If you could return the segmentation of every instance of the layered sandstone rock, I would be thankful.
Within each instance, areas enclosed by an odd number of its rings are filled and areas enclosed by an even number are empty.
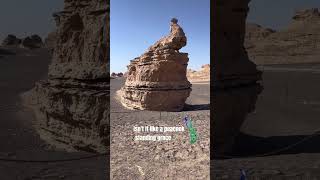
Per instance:
[[[212,143],[215,154],[213,155],[219,156],[228,152],[232,149],[232,145],[247,114],[253,110],[256,102],[257,96],[261,91],[261,86],[257,83],[261,78],[261,73],[256,69],[256,65],[250,61],[244,46],[245,31],[246,19],[249,8],[248,7],[249,0],[218,0],[217,5],[215,25],[213,29],[214,37],[216,40],[213,48],[215,49],[213,65],[213,83],[211,88],[213,91],[213,112],[211,115],[214,121],[211,121],[213,129],[211,129],[214,140]]]
[[[195,71],[195,70],[188,69],[187,74],[188,80],[192,82],[211,81],[210,80],[210,64],[205,64],[207,65],[203,65],[199,71]]]
[[[252,31],[249,25],[247,26],[246,47],[249,55],[252,60],[256,63],[261,65],[270,64],[281,64],[304,63],[320,62],[320,14],[318,9],[314,8],[315,9],[309,9],[297,11],[293,17],[291,22],[288,27],[285,28],[276,32],[268,33],[268,35],[264,37],[259,38],[249,38],[249,33],[253,37],[257,36],[259,33],[259,31]],[[266,29],[261,27],[260,29]]]
[[[160,39],[141,56],[132,60],[128,67],[127,78],[125,84],[118,93],[121,98],[121,102],[126,108],[135,109],[163,111],[179,111],[183,109],[185,102],[191,91],[191,85],[186,76],[186,71],[189,59],[187,53],[180,53],[179,50],[186,45],[187,39],[181,27],[177,24],[177,20],[173,19],[171,23],[171,31],[169,35]]]
[[[56,40],[53,55],[52,63],[49,68],[49,80],[38,82],[33,90],[24,95],[26,102],[34,108],[37,118],[36,126],[41,138],[54,145],[70,150],[81,150],[95,152],[105,152],[107,143],[109,119],[109,45],[109,4],[103,0],[84,1],[72,0],[65,0],[65,6],[64,11],[55,14],[55,18],[57,22]]]

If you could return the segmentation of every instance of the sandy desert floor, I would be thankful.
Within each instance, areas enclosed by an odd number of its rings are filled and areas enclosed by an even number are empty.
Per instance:
[[[0,148],[0,159],[15,159],[40,160],[51,160],[75,158],[91,155],[87,153],[71,153],[55,150],[40,139],[32,126],[33,117],[32,113],[22,108],[19,99],[19,95],[31,89],[36,81],[46,78],[48,64],[50,59],[49,53],[43,49],[32,50],[20,49],[5,49],[0,47]],[[75,161],[54,163],[27,163],[7,162],[0,160],[0,179],[7,180],[58,180],[56,179],[85,180],[91,179],[100,180],[105,180],[106,176],[107,162],[106,157],[100,157],[98,158],[88,159],[79,161]]]
[[[209,84],[199,84],[193,85],[193,89],[191,94],[187,101],[188,105],[184,111],[180,112],[159,112],[131,110],[124,109],[119,102],[115,94],[121,87],[124,83],[124,78],[111,79],[111,97],[113,97],[111,101],[111,178],[122,180],[133,179],[137,180],[142,179],[179,179],[183,180],[188,179],[209,179],[209,159],[210,129],[209,125],[210,119],[210,89]],[[197,129],[198,139],[195,144],[190,144],[189,139],[188,131],[181,132],[153,133],[142,132],[140,133],[132,131],[134,126],[183,126],[183,118],[186,114],[191,117],[195,128]],[[134,141],[134,135],[149,135],[165,135],[173,137],[170,141]]]
[[[300,65],[277,65],[261,67],[264,70],[263,79],[264,90],[259,97],[256,107],[256,111],[249,115],[242,127],[242,132],[237,141],[233,158],[222,160],[215,160],[212,162],[214,178],[218,179],[239,179],[240,175],[240,169],[244,169],[249,179],[320,179],[320,135],[311,135],[320,131],[320,88],[319,84],[320,80],[320,64],[302,64]],[[254,157],[257,155],[268,154],[273,153],[264,157]],[[276,152],[281,149],[283,151]]]

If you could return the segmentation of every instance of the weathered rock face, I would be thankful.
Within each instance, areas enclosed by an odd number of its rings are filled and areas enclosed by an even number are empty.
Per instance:
[[[229,152],[232,147],[234,139],[239,132],[240,127],[245,119],[246,115],[254,109],[257,96],[261,91],[261,86],[257,83],[261,78],[261,73],[256,69],[256,65],[249,60],[247,53],[244,47],[245,27],[249,0],[218,0],[217,3],[216,18],[213,30],[215,40],[215,51],[214,56],[215,60],[213,66],[213,82],[212,86],[213,92],[213,112],[210,116],[213,118],[212,125],[213,129],[211,131],[214,139],[213,144],[213,148],[216,156]]]
[[[66,0],[64,11],[55,14],[56,22],[59,26],[56,33],[56,38],[58,46],[55,48],[53,56],[53,62],[49,68],[49,74],[50,78],[63,78],[86,79],[105,79],[109,77],[109,74],[106,67],[108,64],[107,58],[104,58],[109,54],[105,52],[101,52],[101,49],[105,49],[107,38],[103,25],[107,23],[106,18],[106,1],[101,0],[87,1]]]
[[[191,91],[191,85],[186,76],[186,71],[189,59],[187,53],[180,53],[178,50],[185,46],[187,41],[186,37],[182,29],[173,18],[171,25],[171,33],[167,36],[162,38],[152,46],[141,56],[132,60],[128,67],[127,78],[124,87],[117,93],[121,98],[121,102],[126,108],[135,109],[163,111],[179,111],[183,109],[185,102]]]
[[[105,152],[106,148],[109,131],[109,71],[109,3],[104,0],[81,1],[75,0],[65,0],[65,6],[64,11],[54,14],[57,22],[56,41],[54,49],[52,64],[49,69],[49,80],[38,82],[33,90],[25,95],[25,100],[32,106],[36,113],[37,119],[37,129],[41,137],[50,143],[68,150],[81,150],[95,152]]]
[[[11,35],[11,34],[9,35],[3,40],[2,45],[5,46],[19,46],[21,43],[21,39],[17,38],[15,35]]]
[[[320,14],[318,9],[306,9],[308,10],[297,11],[288,27],[279,31],[270,33],[266,33],[267,35],[263,37],[259,38],[249,38],[249,33],[253,37],[259,36],[259,32],[266,32],[261,29],[266,29],[261,27],[260,31],[253,31],[248,24],[247,27],[247,35],[245,40],[246,48],[251,59],[256,63],[261,65],[272,64],[281,64],[304,63],[320,62],[320,37],[319,33],[320,29]]]

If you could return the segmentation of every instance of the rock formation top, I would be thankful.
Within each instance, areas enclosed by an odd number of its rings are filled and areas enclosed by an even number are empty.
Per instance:
[[[295,16],[294,14],[293,19],[298,21],[312,19],[316,18],[320,19],[320,13],[318,8],[313,8],[311,9],[299,10],[295,12]]]
[[[175,18],[174,17],[171,21],[170,28],[170,34],[167,36],[162,38],[153,45],[154,46],[149,47],[148,51],[153,51],[160,48],[171,49],[178,50],[185,46],[186,46],[187,40],[187,39],[183,30],[178,24],[178,20]]]

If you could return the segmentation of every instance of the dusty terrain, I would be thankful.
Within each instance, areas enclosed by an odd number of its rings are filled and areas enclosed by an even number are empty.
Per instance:
[[[209,122],[210,114],[209,107],[210,99],[209,84],[205,84],[193,85],[191,94],[187,101],[188,106],[181,112],[166,112],[144,111],[134,111],[123,108],[117,99],[115,92],[124,84],[124,78],[116,78],[111,80],[111,157],[111,178],[119,180],[122,179],[183,179],[209,179],[209,146],[210,142],[209,137]],[[183,118],[186,114],[191,117],[198,134],[198,140],[194,145],[190,144],[189,139],[188,131],[171,133],[173,132],[164,133],[161,135],[172,135],[172,141],[162,141],[158,142],[148,141],[134,141],[134,135],[157,135],[160,133],[141,133],[133,132],[133,127],[149,125],[158,126],[183,126]]]
[[[320,87],[317,82],[320,80],[320,64],[301,64],[299,65],[278,65],[259,67],[264,71],[263,78],[264,91],[259,96],[255,112],[249,115],[241,129],[242,134],[238,138],[233,154],[227,159],[214,160],[211,164],[213,167],[213,174],[216,179],[239,179],[240,175],[240,169],[245,169],[249,179],[305,179],[320,179],[320,141],[318,133],[320,129],[319,112],[320,114]],[[254,157],[264,154],[268,155],[264,157]],[[309,136],[315,133],[317,133],[313,136]]]
[[[88,153],[70,153],[52,148],[39,138],[32,125],[34,118],[32,114],[28,110],[23,108],[19,100],[19,95],[31,89],[36,81],[46,78],[49,59],[51,58],[47,50],[43,49],[32,50],[20,49],[15,48],[11,49],[0,47],[0,136],[1,140],[0,159],[7,159],[40,160],[57,160],[82,157],[92,155]],[[0,175],[1,179],[10,180],[25,180],[30,179],[34,180],[43,179],[47,180],[68,179],[74,180],[85,179],[83,180],[92,179],[106,179],[107,157],[103,156],[98,158],[87,159],[76,161],[53,163],[21,163],[0,161]]]

